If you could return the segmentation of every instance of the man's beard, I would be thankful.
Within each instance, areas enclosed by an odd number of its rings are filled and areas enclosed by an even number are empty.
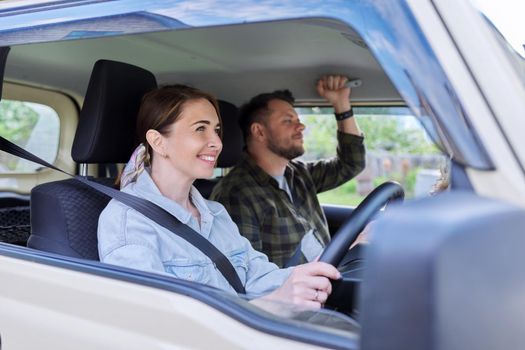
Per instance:
[[[275,154],[288,160],[292,160],[304,154],[304,148],[302,145],[298,146],[291,145],[287,147],[282,146],[275,141],[273,134],[268,141],[268,149]]]

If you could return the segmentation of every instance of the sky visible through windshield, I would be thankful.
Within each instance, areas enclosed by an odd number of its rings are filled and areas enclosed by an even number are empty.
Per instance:
[[[525,58],[525,51],[524,47],[525,43],[525,21],[522,19],[525,12],[525,1],[521,0],[470,0],[479,10],[485,14],[498,29],[506,39],[521,56]]]

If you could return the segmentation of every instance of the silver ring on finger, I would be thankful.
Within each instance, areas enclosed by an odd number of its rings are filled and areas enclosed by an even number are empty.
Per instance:
[[[320,301],[318,300],[319,294],[319,290],[316,289],[314,297],[314,301]]]

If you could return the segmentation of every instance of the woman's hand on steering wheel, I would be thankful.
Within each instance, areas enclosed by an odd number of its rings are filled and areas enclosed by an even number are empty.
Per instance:
[[[300,265],[293,267],[290,275],[281,287],[264,297],[262,299],[291,303],[308,308],[319,308],[323,306],[332,291],[332,286],[329,279],[337,279],[341,278],[340,272],[333,266],[329,264],[321,262],[312,262]]]

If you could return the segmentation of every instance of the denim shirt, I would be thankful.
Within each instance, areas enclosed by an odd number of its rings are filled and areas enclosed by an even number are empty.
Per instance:
[[[208,257],[189,243],[136,211],[113,199],[109,203],[100,215],[98,229],[98,247],[101,262],[164,274],[213,286],[232,293],[236,292]],[[143,171],[135,182],[125,187],[123,191],[148,200],[162,207],[184,223],[213,243],[231,262],[245,287],[247,295],[252,298],[266,294],[281,286],[288,277],[291,269],[280,269],[268,260],[267,256],[253,249],[249,241],[240,235],[237,227],[221,204],[217,202],[205,200],[195,187],[191,188],[190,195],[201,216],[201,226],[191,213],[175,202],[162,195],[147,171]]]

